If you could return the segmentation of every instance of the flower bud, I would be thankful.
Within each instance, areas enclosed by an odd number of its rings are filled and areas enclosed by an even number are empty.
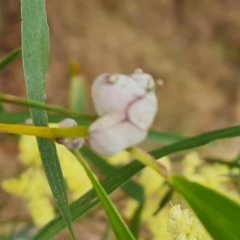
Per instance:
[[[64,145],[67,149],[72,150],[76,150],[82,147],[84,143],[84,139],[82,138],[59,138],[55,141],[58,143]],[[68,118],[65,119],[59,123],[59,127],[72,127],[77,126],[77,122],[75,120]]]
[[[147,91],[154,90],[155,86],[155,84],[154,80],[151,75],[150,75],[146,73],[144,73],[142,69],[139,68],[135,70],[133,74],[130,75],[138,84],[140,86]]]
[[[109,115],[111,114],[100,117],[92,124],[89,129],[89,143],[92,150],[94,150],[97,154],[105,156],[111,156],[115,154],[120,151],[137,144],[144,140],[147,135],[147,131],[143,131],[135,126],[130,122],[126,120],[122,119],[122,117],[118,115]]]
[[[128,105],[137,98],[141,96],[148,96],[148,94],[154,94],[153,92],[155,85],[153,78],[149,74],[145,73],[140,69],[136,69],[134,73],[130,75],[114,74],[107,73],[103,74],[96,78],[93,84],[92,89],[92,96],[94,105],[96,111],[99,116],[110,113],[111,114],[115,112],[116,113],[124,112]]]
[[[158,107],[157,100],[157,99],[154,93],[152,92],[153,93],[149,93],[145,96],[136,99],[135,101],[130,104],[128,108],[126,113],[128,118],[130,122],[134,124],[139,128],[143,130],[147,131],[153,122],[154,118],[156,115]]]
[[[95,108],[100,118],[95,121],[89,128],[89,142],[92,149],[98,154],[107,156],[112,155],[129,147],[131,147],[139,143],[144,140],[157,112],[157,99],[154,91],[155,85],[153,78],[149,74],[143,73],[142,69],[137,69],[132,75],[112,74],[106,73],[101,75],[94,81],[92,89],[92,95]]]
[[[112,74],[106,73],[99,76],[94,82],[92,88],[92,96],[96,112],[100,116],[109,113],[117,113],[124,112],[128,104],[132,101],[137,97],[142,95],[145,93],[145,89],[141,88],[138,83],[129,76],[118,74]]]

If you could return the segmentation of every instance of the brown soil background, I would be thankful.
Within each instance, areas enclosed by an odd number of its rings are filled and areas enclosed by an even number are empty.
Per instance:
[[[177,132],[187,135],[197,134],[205,131],[239,124],[240,118],[240,67],[240,2],[236,0],[168,0],[137,0],[110,0],[88,1],[78,0],[62,1],[52,0],[47,2],[48,21],[50,29],[50,40],[51,44],[49,69],[47,73],[47,102],[67,107],[69,79],[69,62],[76,59],[80,64],[83,72],[87,79],[89,89],[95,77],[104,72],[131,73],[134,69],[139,67],[151,74],[156,78],[161,78],[165,81],[165,85],[157,90],[159,102],[159,112],[154,124],[154,128],[161,131]],[[20,10],[20,2],[15,0],[0,0],[0,58],[15,48],[21,45],[20,29],[21,25]],[[20,58],[0,73],[0,92],[22,96],[26,96],[21,60]],[[0,155],[0,180],[13,175],[20,171],[20,167],[16,162],[17,147],[13,139],[1,144]],[[78,239],[100,239],[98,233],[103,231],[101,226],[102,218],[91,215],[82,224],[78,223],[76,227],[80,229]],[[221,157],[230,157],[239,150],[239,140],[225,142],[210,152]],[[88,108],[90,114],[94,112],[90,97]],[[7,109],[11,110],[20,109],[6,104]],[[12,213],[9,207],[7,214]],[[69,239],[64,235],[62,239]]]

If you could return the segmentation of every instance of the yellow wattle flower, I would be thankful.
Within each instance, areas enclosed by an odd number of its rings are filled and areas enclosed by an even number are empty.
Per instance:
[[[167,230],[173,238],[173,239],[182,240],[212,240],[212,239],[201,223],[196,216],[195,216],[191,213],[189,209],[187,209],[181,210],[181,208],[179,204],[178,205],[172,206],[169,211],[169,218],[167,224]]]
[[[41,227],[48,223],[49,221],[53,219],[56,215],[53,208],[51,203],[50,198],[44,197],[35,197],[33,198],[27,202],[27,206],[30,213],[36,226]]]
[[[18,146],[19,150],[19,159],[21,162],[22,163],[27,166],[30,165],[42,166],[41,159],[38,149],[37,144],[36,138],[31,136],[24,135],[19,138]]]
[[[72,200],[75,200],[84,194],[93,187],[83,168],[76,159],[74,155],[65,148],[64,146],[57,144],[57,148],[63,173],[64,177],[66,181],[67,187],[71,194]]]
[[[110,157],[109,157],[106,159],[108,163],[115,165],[123,164],[127,164],[130,160],[131,158],[130,154],[126,151],[122,151],[118,153]]]
[[[197,217],[191,210],[187,209],[181,210],[180,205],[176,205],[171,207],[168,203],[159,213],[154,216],[153,214],[156,210],[167,190],[168,186],[164,184],[164,179],[151,169],[148,167],[141,171],[137,180],[144,188],[145,192],[145,203],[141,217],[141,222],[145,224],[150,232],[152,240],[211,240],[211,237]],[[200,157],[197,152],[190,152],[183,158],[182,165],[182,173],[190,180],[198,182],[198,183],[214,189],[222,193],[235,200],[240,201],[239,195],[232,183],[229,179],[228,174],[238,174],[240,169],[229,169],[227,166],[219,164],[208,164],[202,159]],[[131,199],[128,200],[124,211],[124,215],[127,219],[131,219],[139,204],[136,200]],[[185,204],[183,199],[176,193],[172,197],[173,202],[181,203]],[[170,165],[170,161],[166,158],[164,158],[159,161],[165,161],[162,163],[166,166]]]
[[[186,176],[194,175],[196,171],[197,167],[199,167],[202,163],[203,165],[203,161],[200,157],[197,152],[189,152],[189,153],[185,155],[182,161],[183,168],[182,169],[182,173]]]
[[[239,169],[234,169],[234,168],[230,170],[228,166],[226,165],[216,163],[212,164],[208,164],[201,159],[200,158],[197,152],[189,152],[184,158],[182,162],[182,167],[183,165],[182,172],[189,180],[197,182],[209,188],[211,188],[227,196],[236,201],[240,202],[240,198],[237,192],[235,187],[230,183],[228,175],[235,172],[239,173]]]
[[[15,195],[28,200],[34,197],[46,196],[50,196],[51,192],[44,173],[42,168],[30,167],[25,171],[17,178],[12,178],[7,180],[3,180],[1,183],[2,188],[7,192],[11,194]]]
[[[36,225],[40,227],[44,225],[53,218],[55,217],[54,206],[50,203],[52,202],[51,198],[52,194],[49,187],[44,171],[42,167],[41,161],[37,146],[36,138],[31,136],[21,136],[19,140],[19,149],[20,153],[19,155],[20,161],[28,168],[18,177],[3,180],[1,183],[2,188],[7,192],[22,198],[26,201],[27,207]],[[91,183],[82,167],[75,158],[71,152],[62,145],[56,144],[58,154],[61,166],[71,200],[75,200],[92,188]],[[50,125],[54,127],[58,125]]]

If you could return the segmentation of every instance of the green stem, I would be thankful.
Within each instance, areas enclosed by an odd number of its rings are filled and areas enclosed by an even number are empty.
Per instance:
[[[235,167],[239,168],[240,164],[237,162],[230,160],[226,160],[215,158],[207,157],[203,157],[203,160],[207,162],[212,164],[215,163],[221,164],[225,165],[229,167]]]
[[[159,162],[155,161],[155,159],[149,154],[141,149],[136,147],[132,147],[132,148],[127,149],[130,155],[143,164],[150,167],[156,171],[161,175],[164,177],[168,176],[167,175],[167,171],[166,167]]]
[[[86,138],[88,135],[88,127],[86,126],[66,127],[57,127],[59,128],[53,127],[45,127],[29,126],[10,124],[1,124],[0,122],[0,132],[15,134],[23,135],[27,135],[39,137],[44,138],[55,141],[58,138],[69,138],[67,137],[74,138],[79,137]]]
[[[108,240],[109,238],[111,228],[109,224],[107,224],[107,226],[103,234],[102,239],[103,240]]]
[[[75,156],[84,169],[89,178],[98,197],[103,206],[108,217],[116,237],[119,240],[134,240],[134,238],[132,234],[126,225],[121,216],[109,197],[100,183],[94,175],[86,163],[81,155],[78,151],[72,151],[72,152]]]
[[[88,119],[93,120],[97,118],[95,116],[91,116],[79,113],[79,112],[72,111],[65,108],[60,107],[55,105],[46,104],[36,101],[18,97],[6,94],[2,94],[1,92],[0,97],[0,102],[8,103],[10,104],[14,104],[22,106],[31,107],[35,107],[41,109],[46,109],[46,110],[55,112],[70,116],[71,117],[80,117],[84,119]]]

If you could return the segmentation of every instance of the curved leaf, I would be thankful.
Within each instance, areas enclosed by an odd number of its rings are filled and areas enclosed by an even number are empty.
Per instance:
[[[106,160],[100,157],[91,150],[88,148],[83,146],[80,150],[81,154],[86,158],[103,174],[107,176],[108,176],[117,171],[118,167],[112,165],[106,162]],[[125,193],[133,198],[142,204],[144,201],[144,190],[142,186],[136,182],[134,181],[129,180],[126,184],[122,186],[122,189]]]
[[[197,183],[189,181],[183,177],[175,175],[170,177],[169,181],[172,185],[186,200],[197,215],[205,227],[214,239],[218,239],[239,240],[240,232],[239,222],[240,220],[240,205],[223,195],[213,190],[203,186]]]
[[[185,138],[184,136],[172,133],[161,132],[151,129],[149,132],[146,140],[158,143],[169,144],[179,141]]]
[[[130,222],[130,226],[129,227],[135,238],[138,239],[139,237],[140,230],[141,224],[141,216],[144,206],[144,204],[139,204],[139,205],[135,211],[132,218]]]
[[[73,153],[80,163],[84,169],[87,175],[90,180],[95,191],[107,215],[111,225],[114,233],[116,237],[116,239],[121,240],[133,240],[135,239],[130,231],[126,225],[120,214],[108,195],[100,183],[92,172],[91,170],[85,162],[81,155],[78,151],[73,151]]]

